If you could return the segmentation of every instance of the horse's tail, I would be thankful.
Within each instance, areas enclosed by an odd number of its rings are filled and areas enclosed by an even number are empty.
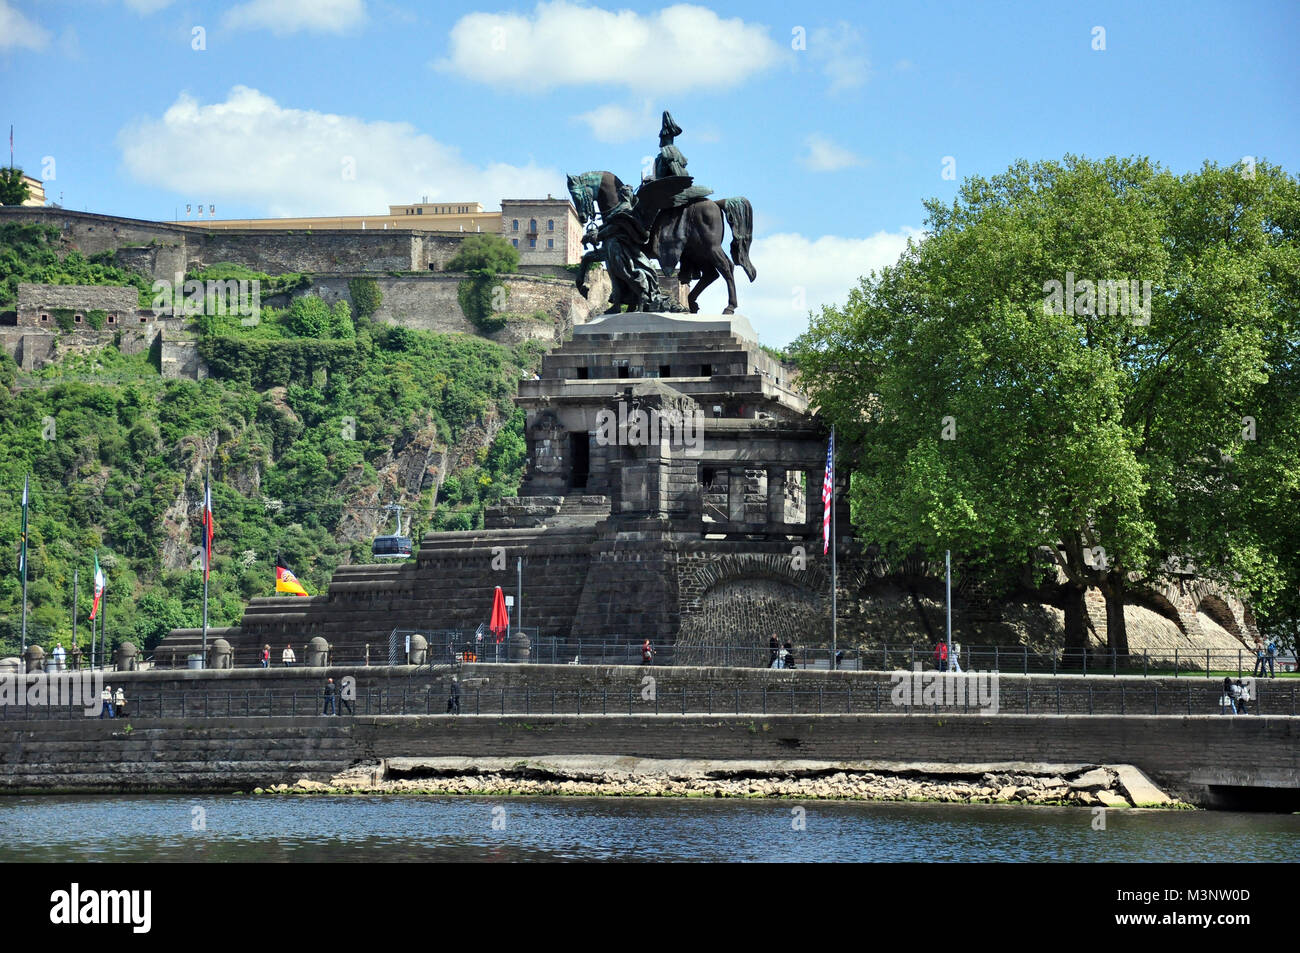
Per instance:
[[[752,206],[745,197],[732,197],[716,202],[724,213],[733,235],[730,249],[732,261],[744,270],[752,283],[756,277],[756,270],[749,257],[748,253],[752,238],[753,222]]]

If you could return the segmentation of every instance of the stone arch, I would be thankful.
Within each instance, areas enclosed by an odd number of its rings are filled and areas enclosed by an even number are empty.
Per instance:
[[[1182,616],[1169,598],[1159,592],[1138,590],[1128,593],[1128,602],[1145,608],[1174,623],[1182,635],[1187,635],[1187,626]]]
[[[1231,608],[1223,598],[1213,593],[1204,593],[1196,607],[1198,617],[1203,616],[1211,622],[1225,630],[1239,641],[1245,643],[1245,638]]]
[[[684,596],[677,646],[677,660],[688,664],[693,650],[699,654],[698,662],[709,662],[717,653],[701,651],[707,647],[746,650],[754,656],[747,664],[766,664],[769,635],[775,633],[781,641],[797,644],[820,643],[829,621],[829,576],[823,567],[809,559],[805,569],[793,569],[790,553],[749,554],[721,555],[685,575],[681,591]]]

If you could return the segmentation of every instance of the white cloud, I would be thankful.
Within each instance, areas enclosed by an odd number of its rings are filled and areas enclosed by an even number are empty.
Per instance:
[[[233,200],[263,207],[269,215],[386,214],[388,205],[414,201],[427,194],[433,201],[480,201],[486,209],[496,208],[500,199],[564,193],[564,175],[557,170],[497,163],[476,166],[457,151],[406,123],[369,121],[356,117],[283,107],[257,90],[237,85],[223,102],[203,106],[189,94],[180,95],[161,117],[142,119],[122,129],[118,140],[127,170],[138,181],[204,201]],[[350,163],[355,167],[355,178],[344,177]]]
[[[331,33],[342,33],[362,22],[366,16],[363,0],[249,0],[228,10],[223,17],[223,25],[232,28],[266,28],[278,36],[300,31]]]
[[[813,134],[806,138],[807,153],[799,158],[800,165],[813,172],[831,172],[866,164],[865,160],[854,153],[840,146],[827,137],[819,134]]]
[[[0,50],[19,49],[43,50],[48,46],[51,35],[48,31],[11,6],[8,0],[0,0]]]
[[[150,14],[165,8],[171,4],[174,0],[124,0],[126,6],[130,9],[139,14]]]
[[[679,3],[646,15],[627,10],[613,11],[556,0],[538,5],[531,15],[474,13],[461,17],[451,29],[449,55],[434,66],[474,81],[519,90],[540,90],[578,84],[621,85],[634,90],[665,94],[700,88],[728,88],[784,60],[788,53],[770,38],[766,27],[735,18],[723,19],[707,8]]]
[[[823,74],[831,81],[830,92],[863,86],[870,77],[870,66],[860,33],[848,23],[841,21],[833,28],[820,28],[813,30],[807,50],[819,61]]]
[[[923,231],[906,226],[897,232],[879,232],[867,238],[852,238],[829,235],[811,239],[796,233],[782,233],[756,239],[750,253],[759,277],[754,284],[737,268],[738,311],[750,319],[764,344],[783,346],[807,329],[809,312],[818,313],[823,305],[842,305],[853,287],[870,272],[895,263],[905,249],[908,238],[921,239]],[[701,312],[719,314],[726,304],[726,286],[720,278],[700,296]]]
[[[609,143],[619,143],[638,138],[652,138],[657,135],[660,121],[650,100],[646,100],[639,110],[615,104],[606,104],[572,118],[586,124],[592,136],[599,141]]]

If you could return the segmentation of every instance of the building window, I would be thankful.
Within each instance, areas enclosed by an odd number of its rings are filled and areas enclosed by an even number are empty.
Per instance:
[[[668,364],[661,364],[659,367],[659,376],[663,378],[671,377],[671,366]]]
[[[529,231],[533,232],[537,232],[537,221],[534,219],[530,219],[529,227]]]
[[[51,317],[47,314],[43,313],[40,316],[40,321],[48,323]]]
[[[513,239],[512,242],[513,246],[517,248],[519,247],[519,243],[518,239]]]
[[[553,249],[554,245],[553,239],[547,239],[547,249]]]
[[[83,317],[81,314],[74,314],[74,323],[82,323]]]
[[[519,231],[519,220],[513,220],[512,225],[512,231]]]
[[[423,207],[416,209],[416,214],[418,215],[422,215],[423,211]]]
[[[713,372],[711,364],[702,364],[700,374],[701,377],[711,377]]]
[[[575,368],[575,379],[583,380],[588,379],[588,368],[584,366]]]
[[[536,237],[529,237],[529,248],[536,248]]]
[[[116,323],[116,318],[117,318],[116,314],[109,314],[107,318],[107,323],[112,324]]]
[[[554,220],[548,220],[548,231],[554,231]]]

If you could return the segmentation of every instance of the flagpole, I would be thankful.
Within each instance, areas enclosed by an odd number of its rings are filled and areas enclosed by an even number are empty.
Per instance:
[[[21,626],[22,654],[25,658],[27,645],[27,582],[28,578],[27,567],[28,508],[29,502],[29,475],[25,473],[22,503],[22,520],[21,553],[20,557],[22,572],[21,584],[22,598]]]
[[[74,591],[72,605],[72,646],[75,651],[77,648],[78,598],[78,592],[79,570],[74,566]]]
[[[202,618],[202,650],[203,660],[202,665],[206,666],[208,630],[208,605],[209,585],[208,578],[210,570],[211,553],[208,534],[210,479],[210,462],[205,472],[204,499],[203,534],[205,555],[204,562],[204,576]]]
[[[831,578],[832,592],[832,641],[830,661],[830,668],[834,671],[836,658],[837,642],[837,552],[835,483],[837,478],[835,463],[835,428],[832,424],[831,437],[831,476],[832,482],[830,503],[831,507],[831,538],[830,542],[832,570]]]

